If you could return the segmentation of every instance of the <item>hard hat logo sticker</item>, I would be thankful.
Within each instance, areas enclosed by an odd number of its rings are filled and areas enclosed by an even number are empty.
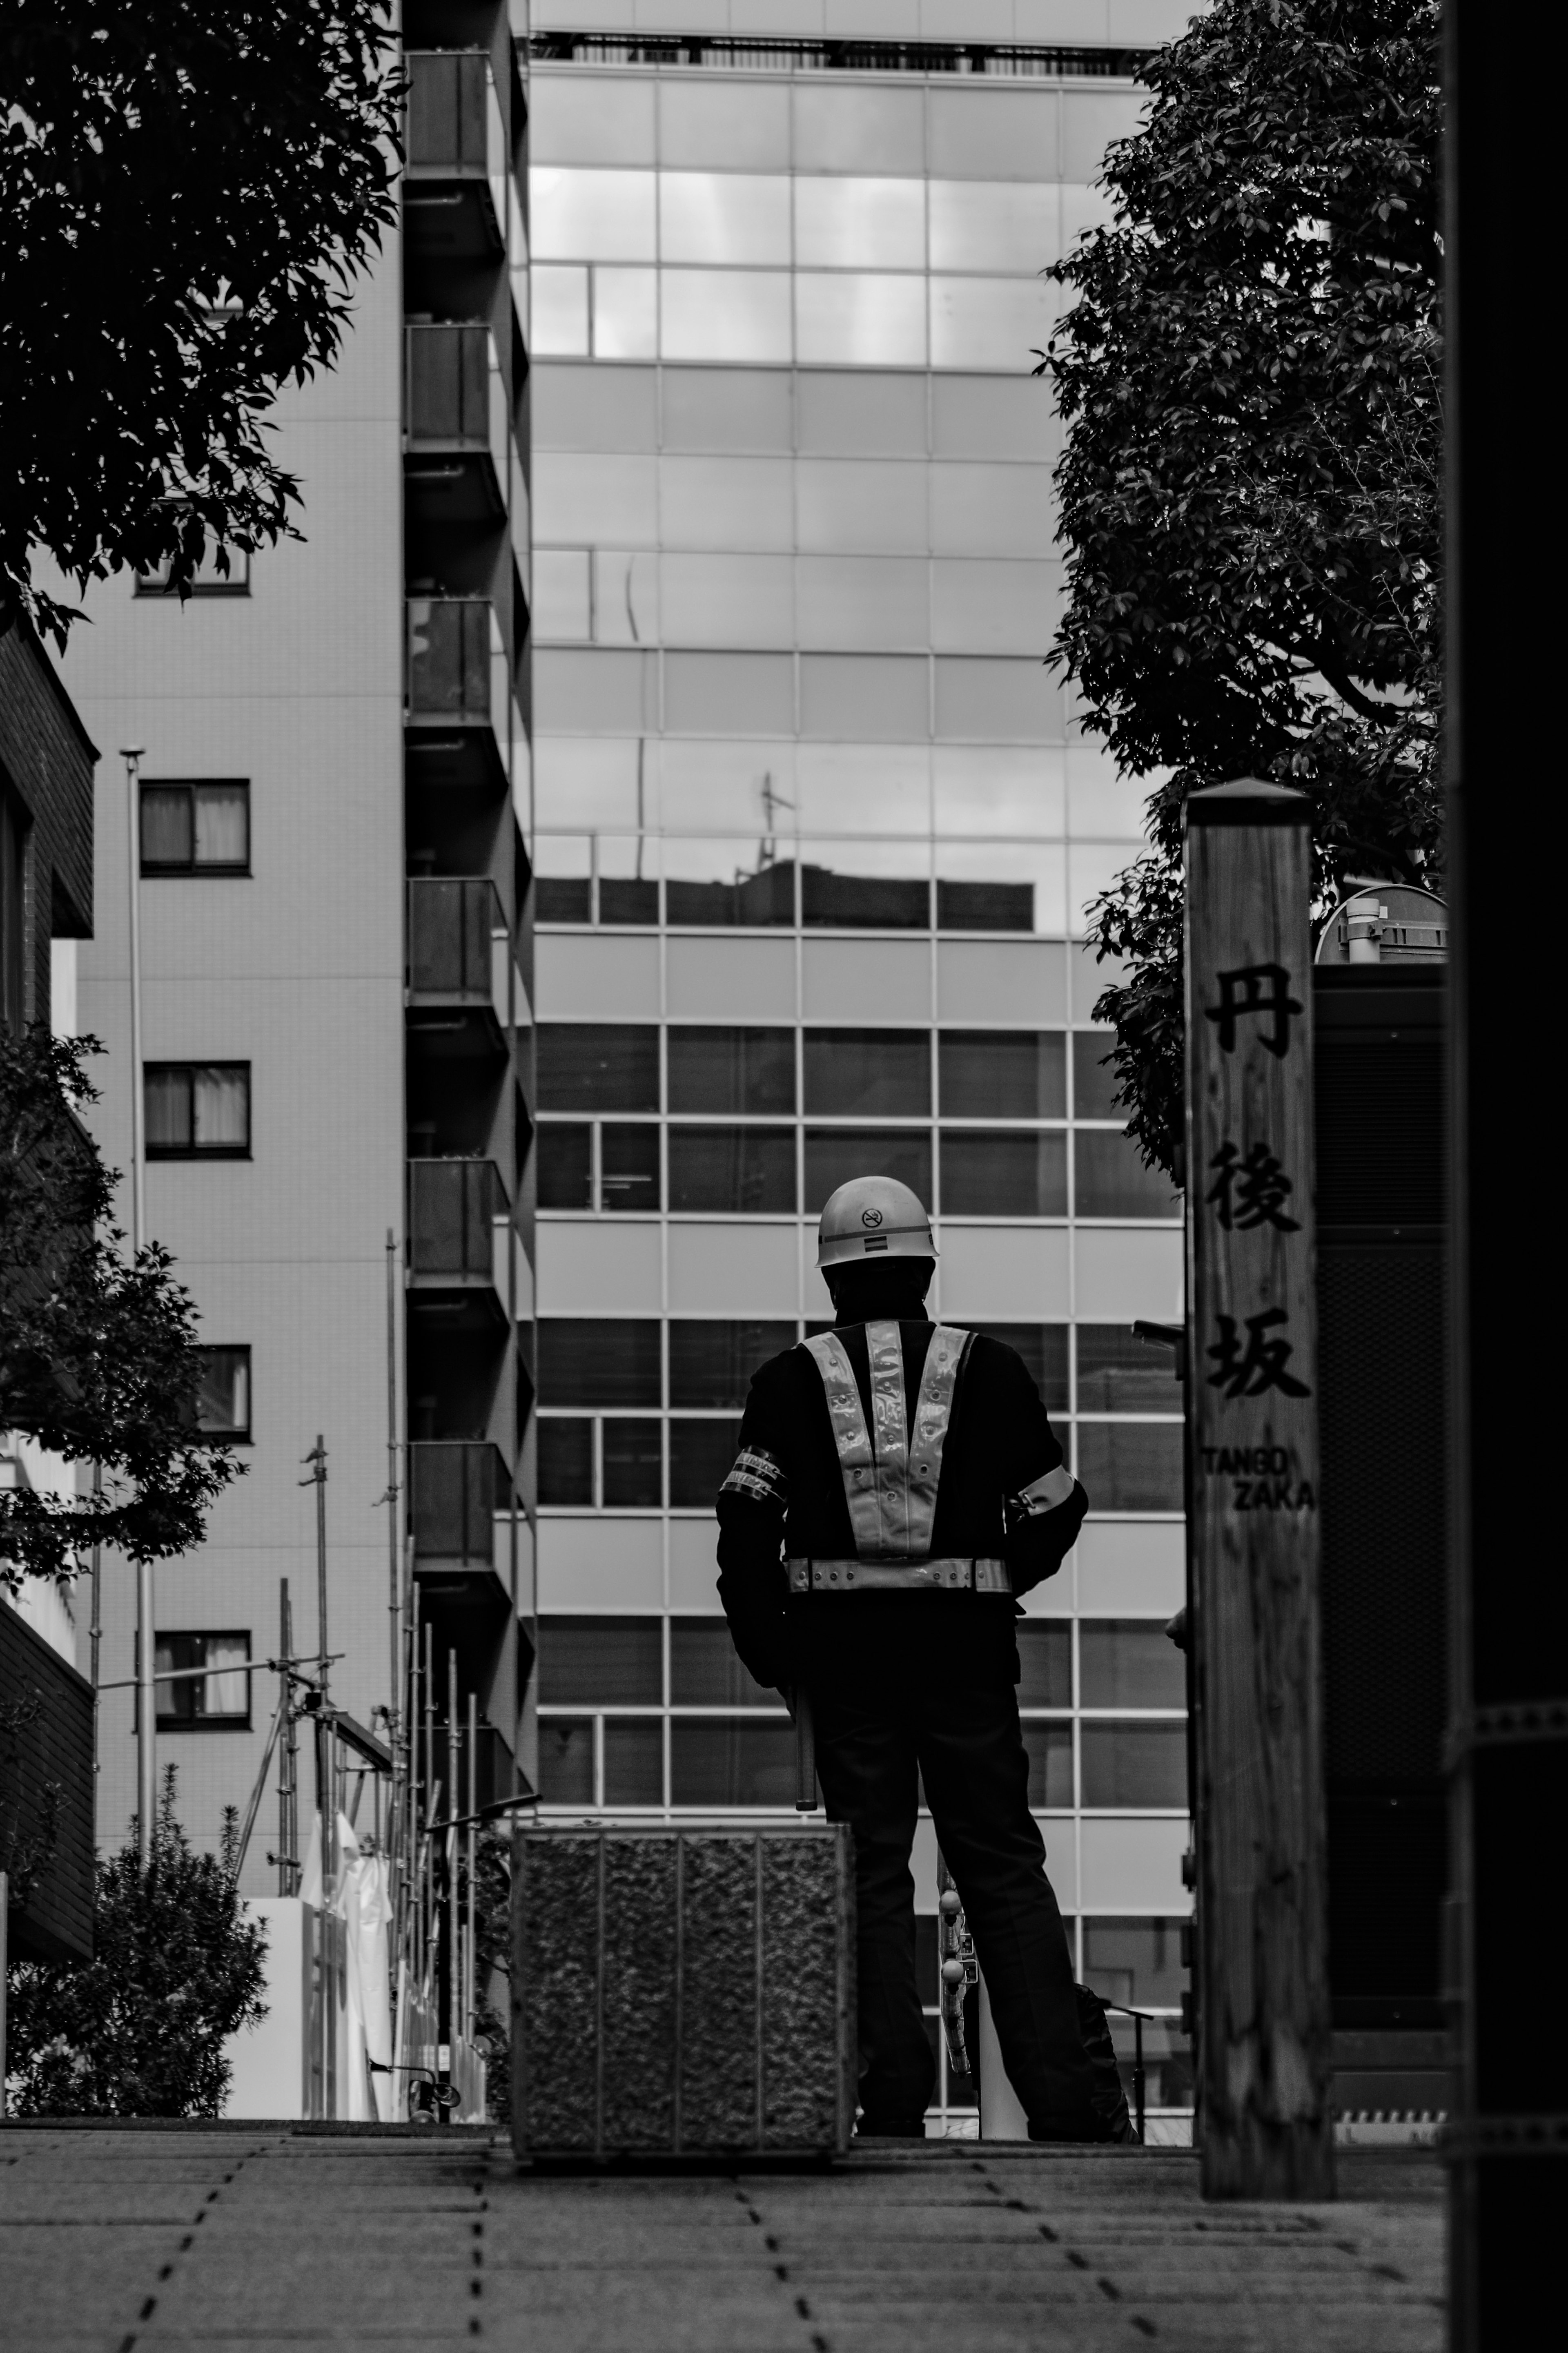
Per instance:
[[[861,1223],[868,1228],[879,1228],[883,1221],[882,1212],[875,1208],[869,1208],[862,1212]]]

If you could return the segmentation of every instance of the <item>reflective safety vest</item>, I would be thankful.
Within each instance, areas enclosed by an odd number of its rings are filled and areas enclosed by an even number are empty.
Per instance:
[[[958,1378],[973,1334],[939,1325],[931,1334],[917,1398],[912,1433],[909,1429],[900,1327],[896,1321],[866,1324],[870,1378],[871,1423],[868,1423],[852,1365],[840,1336],[833,1330],[806,1339],[823,1382],[856,1548],[855,1560],[785,1559],[790,1589],[796,1592],[926,1588],[1008,1592],[1012,1587],[1002,1559],[932,1558],[931,1546],[942,1462]]]

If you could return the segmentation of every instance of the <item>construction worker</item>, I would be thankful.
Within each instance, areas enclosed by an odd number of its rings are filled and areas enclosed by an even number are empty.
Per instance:
[[[911,1851],[921,1785],[976,1944],[1005,2065],[1037,2140],[1120,2137],[1085,2052],[1067,1938],[1028,1800],[1028,1765],[1017,1713],[1016,1598],[1057,1572],[1088,1509],[1026,1367],[1015,1351],[986,1336],[932,1324],[924,1308],[936,1255],[926,1208],[907,1186],[872,1176],[839,1187],[821,1214],[817,1258],[837,1314],[833,1328],[765,1362],[752,1380],[736,1460],[718,1497],[720,1593],[738,1653],[757,1682],[805,1696],[813,1710],[817,1768],[829,1818],[853,1826],[857,1856],[861,2134],[921,2137],[935,2075],[916,1976]]]

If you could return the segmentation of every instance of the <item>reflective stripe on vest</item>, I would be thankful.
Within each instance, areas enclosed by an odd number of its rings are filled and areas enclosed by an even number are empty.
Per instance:
[[[907,1426],[901,1335],[896,1321],[867,1324],[873,1427],[868,1430],[851,1362],[837,1332],[817,1335],[805,1341],[822,1377],[858,1556],[863,1560],[929,1557],[942,1457],[958,1374],[972,1336],[970,1333],[936,1325],[931,1335],[916,1404],[912,1448]]]

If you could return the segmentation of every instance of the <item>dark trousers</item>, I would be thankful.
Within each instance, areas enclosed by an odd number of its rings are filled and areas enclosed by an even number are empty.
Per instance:
[[[1028,1766],[1013,1689],[919,1688],[863,1702],[837,1689],[814,1692],[816,1763],[829,1820],[847,1821],[854,1830],[857,1862],[860,2097],[868,2124],[912,2126],[931,2096],[935,2069],[916,1978],[911,1850],[918,1811],[918,1768],[944,1858],[959,1890],[984,1974],[1006,2072],[1033,2126],[1075,2126],[1086,2117],[1092,2079],[1081,2040],[1066,1930],[1045,1869],[1045,1845],[1027,1803]]]

